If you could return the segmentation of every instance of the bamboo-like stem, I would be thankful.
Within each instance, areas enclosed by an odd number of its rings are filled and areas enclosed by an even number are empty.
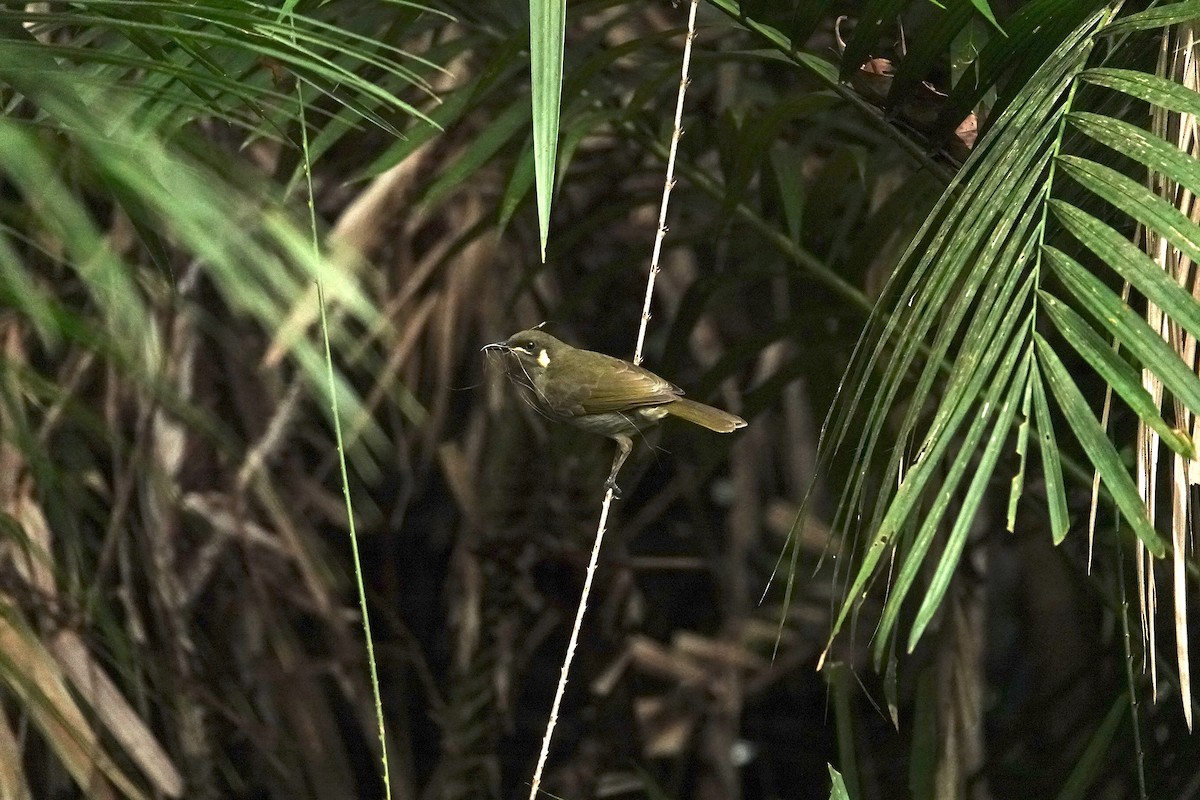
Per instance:
[[[592,583],[614,493],[614,489],[608,488],[604,498],[599,523],[574,623],[562,666],[560,676],[531,785],[530,800],[535,800],[540,786],[540,781],[547,757],[562,698],[564,694],[569,673],[586,609]]]
[[[651,314],[651,306],[656,278],[660,268],[659,263],[663,241],[668,230],[666,219],[670,196],[675,184],[675,164],[679,141],[683,135],[682,116],[686,90],[690,80],[689,73],[692,44],[696,34],[696,18],[699,0],[692,0],[690,7],[687,33],[682,60],[681,74],[670,147],[667,160],[666,175],[657,228],[636,344],[633,362],[636,366],[642,363],[645,334]]]
[[[666,218],[670,195],[675,183],[674,174],[678,144],[683,132],[681,124],[684,100],[689,80],[689,72],[692,44],[696,34],[696,19],[699,0],[691,0],[671,142],[667,163],[666,176],[644,302],[635,348],[634,363],[640,364],[656,279],[663,240],[667,231]],[[574,623],[566,651],[534,774],[531,783],[530,800],[536,800],[544,768],[582,624],[615,490],[610,487],[604,497],[596,534]]]

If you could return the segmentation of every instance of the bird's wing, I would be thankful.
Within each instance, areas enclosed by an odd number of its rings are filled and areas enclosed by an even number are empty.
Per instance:
[[[657,405],[673,401],[684,393],[678,387],[649,371],[617,358],[598,353],[588,353],[596,361],[591,371],[592,378],[578,383],[562,397],[564,404],[570,406],[575,413],[594,414],[625,410],[635,407]]]

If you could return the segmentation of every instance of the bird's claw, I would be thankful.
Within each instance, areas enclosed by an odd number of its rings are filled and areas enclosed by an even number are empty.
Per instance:
[[[605,489],[611,492],[614,498],[621,498],[621,491],[615,482],[615,478],[610,477],[605,483]]]

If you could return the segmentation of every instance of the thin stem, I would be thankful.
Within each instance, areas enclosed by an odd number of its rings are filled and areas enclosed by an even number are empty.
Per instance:
[[[666,176],[651,261],[633,361],[636,366],[642,364],[644,340],[651,313],[652,300],[656,278],[660,268],[659,263],[663,241],[668,230],[666,220],[671,192],[675,184],[675,164],[679,141],[683,133],[682,116],[686,91],[689,81],[689,73],[692,45],[696,35],[696,18],[699,0],[692,0],[689,11],[688,27],[682,60],[681,75],[674,118],[674,124],[667,161]]]
[[[348,528],[369,667],[381,753],[385,797],[390,800],[392,796],[381,695],[366,598],[348,476],[332,360],[323,283],[319,278],[316,283],[327,372],[327,380],[340,469],[343,494],[346,505]],[[315,209],[308,135],[302,83],[297,82],[296,90],[299,109],[303,168],[306,181],[307,201],[314,256],[320,258],[320,251]]]
[[[541,777],[547,757],[561,702],[564,694],[569,673],[586,609],[594,574],[596,568],[613,496],[613,489],[609,488],[606,492],[603,502],[599,523],[574,623],[561,669],[560,677],[552,705],[537,764],[531,784],[530,800],[535,800],[539,790]]]
[[[366,647],[381,753],[385,797],[389,800],[392,796],[381,695],[364,584],[346,463],[332,364],[332,360],[326,315],[323,285],[318,280],[317,287],[321,316],[321,324],[326,357],[327,375],[344,499],[346,504],[349,535],[359,602]]]
[[[661,206],[645,296],[635,349],[634,364],[640,364],[656,279],[663,240],[667,231],[666,218],[671,191],[675,185],[674,172],[678,144],[683,132],[681,124],[684,100],[688,83],[692,44],[696,35],[696,18],[699,0],[691,0],[674,121]],[[562,666],[560,676],[534,774],[531,783],[530,800],[536,800],[544,768],[582,624],[614,494],[610,487],[605,493],[593,547],[575,619]]]
[[[1134,674],[1132,645],[1128,619],[1130,613],[1125,580],[1124,559],[1119,536],[1115,538],[1115,555],[1117,563],[1117,584],[1119,595],[1119,608],[1118,613],[1121,627],[1126,683],[1126,687],[1129,694],[1131,723],[1134,742],[1134,752],[1140,799],[1147,800],[1144,757],[1139,718],[1138,699]]]

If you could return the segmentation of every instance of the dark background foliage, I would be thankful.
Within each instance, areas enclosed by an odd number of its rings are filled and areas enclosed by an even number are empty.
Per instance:
[[[575,344],[630,358],[653,244],[686,18],[683,5],[586,0],[568,7],[559,170],[546,264],[539,263],[529,113],[528,12],[521,4],[297,2],[281,10],[247,3],[31,3],[0,6],[0,396],[0,685],[0,785],[13,796],[378,797],[382,792],[374,714],[323,362],[315,279],[325,292],[354,511],[387,729],[390,777],[395,797],[513,797],[526,795],[589,555],[612,444],[540,419],[478,349],[536,322]],[[750,427],[728,438],[671,425],[646,437],[624,471],[543,786],[557,797],[825,798],[834,764],[854,797],[1192,797],[1200,784],[1197,747],[1182,721],[1168,600],[1158,618],[1157,703],[1142,664],[1133,545],[1111,503],[1102,504],[1094,560],[1087,545],[1090,466],[1055,404],[1072,527],[1064,545],[1053,546],[1052,486],[1031,466],[1014,531],[1004,530],[1010,479],[1025,463],[1007,446],[975,512],[962,560],[947,561],[947,522],[901,618],[906,626],[943,563],[955,576],[925,635],[910,654],[893,631],[876,666],[867,647],[921,517],[908,518],[818,673],[816,668],[877,516],[898,493],[888,462],[911,458],[941,403],[960,397],[950,376],[979,337],[957,328],[933,390],[918,383],[919,369],[941,369],[920,336],[902,344],[881,336],[927,249],[905,253],[921,226],[1006,208],[1042,210],[1049,196],[976,190],[995,121],[1045,90],[1039,75],[1070,56],[1063,43],[1107,5],[1099,2],[991,2],[1003,34],[970,2],[717,2],[702,4],[646,364],[699,398],[745,415]],[[1103,63],[1152,74],[1165,22],[1084,55],[1076,71]],[[1145,219],[1054,177],[1054,194],[1133,236]],[[1076,107],[1147,125],[1143,99],[1083,88]],[[1055,339],[1094,412],[1111,380]],[[1142,179],[1145,163],[1059,132],[1068,149]],[[871,422],[854,416],[846,370],[864,382],[859,414],[893,381],[904,391]],[[1129,465],[1138,414],[1120,406],[1111,430]],[[841,451],[817,448],[829,408],[832,429],[852,431]],[[1004,152],[1037,154],[1040,117]],[[855,450],[859,429],[872,432],[876,459]],[[908,346],[922,353],[909,371],[891,372]],[[1046,241],[1085,254],[1055,228]],[[953,290],[929,318],[951,318]],[[945,284],[974,291],[966,272]]]

